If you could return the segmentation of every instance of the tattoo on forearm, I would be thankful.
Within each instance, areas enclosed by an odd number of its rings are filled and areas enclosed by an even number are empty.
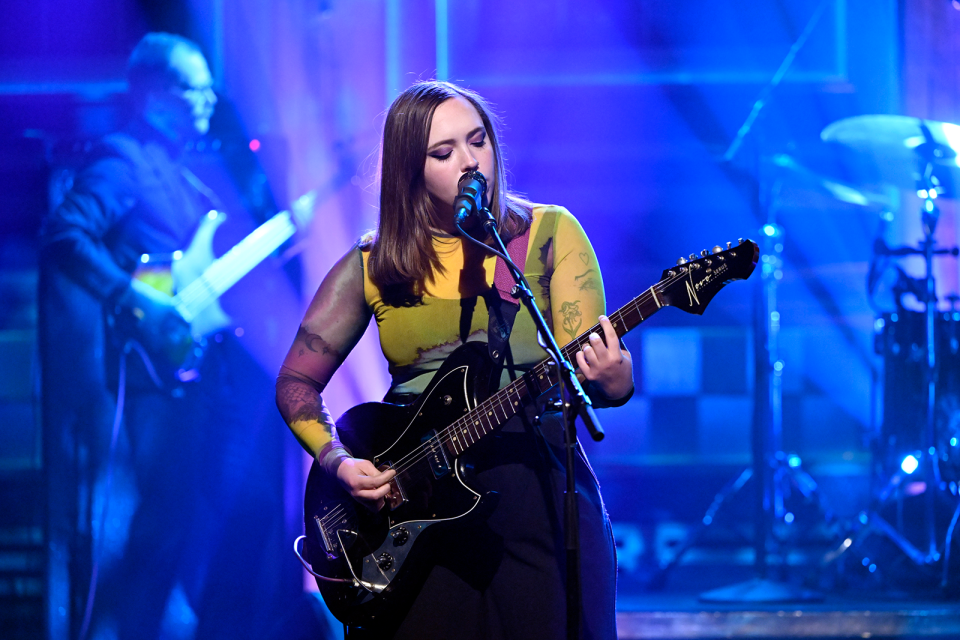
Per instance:
[[[339,352],[323,339],[320,335],[308,332],[302,325],[298,330],[295,342],[301,342],[298,352],[298,356],[304,356],[307,350],[324,355],[331,355],[335,357],[339,357]]]
[[[308,385],[301,381],[291,377],[281,376],[278,380],[276,386],[277,403],[286,421],[290,424],[297,422],[318,422],[324,425],[329,429],[332,420],[322,403],[317,392]]]
[[[575,338],[578,334],[582,323],[582,315],[579,306],[579,300],[571,302],[565,302],[561,304],[560,312],[563,318],[562,324],[563,328],[571,338]]]

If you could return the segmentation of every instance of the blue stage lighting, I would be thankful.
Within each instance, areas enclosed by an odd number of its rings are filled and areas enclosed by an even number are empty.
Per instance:
[[[904,472],[908,474],[912,474],[919,467],[919,463],[917,459],[914,455],[907,455],[900,464],[901,468]]]

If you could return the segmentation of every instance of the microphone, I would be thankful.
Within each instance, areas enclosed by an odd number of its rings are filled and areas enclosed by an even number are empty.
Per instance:
[[[477,169],[463,174],[458,181],[458,194],[454,201],[454,218],[456,226],[461,227],[471,218],[479,214],[480,210],[487,206],[486,191],[486,181],[483,175]]]

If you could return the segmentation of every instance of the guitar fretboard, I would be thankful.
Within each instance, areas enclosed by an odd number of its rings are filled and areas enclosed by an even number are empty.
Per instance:
[[[559,382],[559,375],[553,361],[548,358],[535,365],[532,369],[482,402],[473,410],[453,423],[437,434],[436,438],[446,446],[456,457],[483,437],[501,426],[520,411],[528,398],[537,398]],[[618,337],[622,337],[662,307],[655,285],[638,296],[609,316]],[[597,324],[560,349],[565,357],[573,361],[576,352],[588,343],[590,334],[597,333],[602,336],[602,328]]]

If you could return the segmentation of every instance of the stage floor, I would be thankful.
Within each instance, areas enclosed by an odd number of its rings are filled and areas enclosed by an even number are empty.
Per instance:
[[[700,600],[699,594],[654,594],[627,597],[618,599],[618,635],[621,640],[736,638],[817,638],[822,639],[845,638],[960,638],[960,602],[945,600],[901,600],[825,594],[821,602],[763,604],[727,603],[706,603]]]

